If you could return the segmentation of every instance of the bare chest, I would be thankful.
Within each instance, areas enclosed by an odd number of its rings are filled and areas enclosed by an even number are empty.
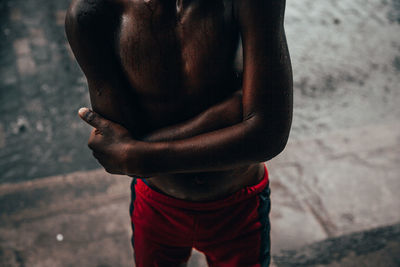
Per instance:
[[[91,100],[94,106],[104,114],[114,114],[110,118],[125,118],[116,120],[127,125],[138,125],[130,121],[140,118],[141,128],[147,131],[181,122],[193,117],[210,106],[222,100],[238,89],[233,64],[238,44],[239,35],[233,13],[232,0],[74,0],[70,12],[74,14],[78,30],[70,32],[70,37],[79,41],[75,41],[75,49],[78,53],[82,63],[88,73],[92,74],[92,81],[97,82],[97,76],[109,82],[109,86],[102,90],[102,95],[97,95],[97,89],[92,89]],[[98,83],[90,87],[98,87]],[[148,125],[143,127],[145,121]]]
[[[121,63],[132,85],[139,95],[164,98],[189,95],[199,95],[203,91],[225,82],[225,77],[230,73],[236,50],[238,34],[234,21],[231,1],[217,0],[193,0],[189,1],[153,0],[138,0],[129,2],[122,16],[118,46]]]

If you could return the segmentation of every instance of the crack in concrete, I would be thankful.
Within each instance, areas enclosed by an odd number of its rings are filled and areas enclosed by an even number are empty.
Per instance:
[[[333,237],[337,231],[337,228],[330,218],[329,214],[326,209],[320,196],[316,193],[305,183],[301,184],[307,193],[308,197],[304,199],[304,204],[307,206],[311,213],[323,229],[327,236],[329,237]]]

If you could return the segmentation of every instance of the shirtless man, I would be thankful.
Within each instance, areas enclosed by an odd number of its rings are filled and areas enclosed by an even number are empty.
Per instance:
[[[87,78],[93,111],[83,107],[78,114],[94,128],[89,139],[89,146],[94,156],[108,172],[136,177],[132,185],[132,199],[131,212],[136,266],[179,266],[185,264],[193,247],[205,253],[209,266],[269,266],[269,205],[268,176],[263,163],[279,154],[285,147],[290,129],[292,113],[292,77],[290,60],[283,26],[285,0],[73,0],[66,18],[66,33],[77,60]],[[238,48],[243,49],[243,72],[237,70],[234,63]]]

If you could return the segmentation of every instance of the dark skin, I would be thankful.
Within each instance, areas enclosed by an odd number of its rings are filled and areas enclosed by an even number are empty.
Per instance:
[[[79,115],[94,128],[88,141],[94,155],[108,172],[146,178],[151,185],[163,192],[174,197],[194,201],[201,201],[217,199],[259,182],[263,175],[262,163],[278,155],[285,147],[289,133],[292,115],[292,73],[283,24],[285,0],[145,0],[139,1],[117,0],[74,0],[66,17],[66,32],[76,58],[87,78],[93,110],[81,109]],[[240,35],[243,43],[243,73],[238,75],[234,65]]]

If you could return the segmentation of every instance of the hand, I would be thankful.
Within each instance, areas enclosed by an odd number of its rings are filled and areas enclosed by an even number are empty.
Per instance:
[[[88,147],[93,151],[93,155],[109,174],[127,174],[127,159],[128,149],[135,141],[131,136],[128,130],[122,126],[106,119],[102,117],[98,114],[87,108],[81,108],[78,113],[81,118],[90,125],[94,127],[91,133],[88,143]]]

